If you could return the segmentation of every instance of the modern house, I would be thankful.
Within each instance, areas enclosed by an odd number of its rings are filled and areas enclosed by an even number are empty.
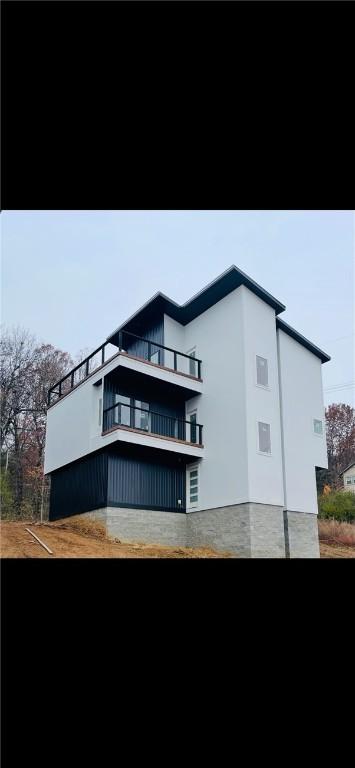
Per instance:
[[[345,468],[341,474],[343,481],[344,491],[349,491],[355,493],[355,459]]]
[[[182,306],[159,292],[108,337],[106,342],[49,391],[45,470],[51,477],[50,520],[80,513],[102,520],[110,534],[122,539],[192,546],[210,546],[246,557],[319,557],[315,468],[327,468],[321,365],[331,358],[278,317],[286,307],[234,265]]]

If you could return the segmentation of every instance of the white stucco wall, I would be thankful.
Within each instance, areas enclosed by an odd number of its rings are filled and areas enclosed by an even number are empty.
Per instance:
[[[303,346],[282,331],[277,330],[278,339],[284,451],[285,505],[288,510],[313,513],[317,513],[317,500],[315,466],[327,468],[327,457],[324,412],[321,361]],[[323,420],[323,436],[315,435],[313,427],[313,419]]]
[[[197,407],[197,419],[203,426],[204,458],[200,465],[200,491],[199,510],[247,502],[283,505],[283,488],[276,331],[274,310],[242,285],[185,327],[165,316],[165,344],[186,351],[196,345],[196,356],[202,359],[203,396],[193,398],[186,403],[186,413]],[[269,423],[271,428],[272,454],[267,456],[258,454],[257,431],[257,420]],[[269,387],[266,391],[256,385],[256,355],[267,357],[269,366]]]
[[[95,432],[94,415],[94,403],[103,387],[93,387],[93,378],[91,378],[49,409],[47,415],[46,439],[44,472],[48,473],[87,454],[90,450],[91,440]],[[96,413],[98,420],[98,409]]]
[[[245,402],[247,421],[248,447],[248,485],[249,501],[273,505],[283,505],[284,501],[283,482],[278,367],[275,310],[244,286],[241,289],[243,305],[244,331],[244,356],[246,387],[246,398]],[[261,454],[258,449],[258,421],[270,424],[271,454]],[[268,360],[268,388],[257,386],[256,369],[256,355]]]
[[[203,449],[193,446],[185,446],[154,437],[127,432],[121,430],[102,436],[99,421],[99,399],[103,397],[103,386],[92,386],[99,380],[119,366],[143,373],[178,386],[188,387],[199,392],[203,391],[203,385],[199,382],[159,368],[123,355],[117,355],[114,359],[83,382],[79,386],[53,405],[47,412],[47,422],[44,473],[49,473],[61,467],[117,440],[150,446],[188,455],[195,459],[203,456]]]
[[[165,335],[164,344],[185,352],[196,345],[196,356],[202,360],[203,395],[193,398],[186,403],[186,413],[197,405],[197,421],[203,424],[204,457],[200,464],[200,495],[198,509],[217,508],[248,501],[247,444],[245,401],[244,346],[243,327],[243,310],[241,289],[237,289],[184,327],[165,316]]]
[[[317,513],[315,466],[326,467],[327,463],[321,371],[321,361],[305,348],[282,331],[276,331],[274,310],[242,285],[187,325],[183,326],[164,315],[164,345],[185,353],[196,346],[196,357],[202,359],[202,383],[189,380],[172,372],[164,371],[120,355],[48,411],[45,469],[46,474],[116,439],[133,442],[148,441],[157,448],[184,452],[199,464],[200,477],[198,509],[202,510],[248,502],[282,506],[292,511]],[[144,435],[124,433],[102,437],[98,417],[98,402],[103,390],[93,386],[94,381],[121,364],[173,383],[189,386],[196,392],[186,404],[186,414],[196,408],[198,422],[203,424],[203,449],[191,446],[182,451],[181,446]],[[258,453],[257,421],[270,423],[271,439],[271,456]],[[256,354],[268,360],[269,387],[265,389],[256,385]],[[324,436],[315,435],[313,428],[313,419],[323,420]]]

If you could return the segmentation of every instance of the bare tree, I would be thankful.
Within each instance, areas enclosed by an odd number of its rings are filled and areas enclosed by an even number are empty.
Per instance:
[[[324,479],[335,488],[339,485],[339,475],[350,462],[355,459],[355,411],[350,405],[342,404],[331,404],[326,410],[325,414],[326,422],[328,461],[328,471]]]
[[[24,498],[24,484],[26,485],[28,501],[34,512],[38,511],[39,490],[43,477],[43,463],[48,389],[64,376],[73,364],[69,355],[49,345],[36,343],[35,338],[22,328],[2,329],[0,344],[1,421],[1,454],[6,453],[5,466],[11,476],[11,489],[15,511],[20,511]]]

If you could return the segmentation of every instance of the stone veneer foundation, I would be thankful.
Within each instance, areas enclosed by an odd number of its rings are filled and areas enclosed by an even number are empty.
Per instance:
[[[207,546],[220,551],[230,552],[237,557],[250,558],[285,558],[319,557],[319,547],[316,515],[297,512],[284,512],[283,507],[250,503],[190,513],[180,513],[112,507],[84,513],[83,517],[100,521],[105,527],[108,535],[123,540],[177,546],[200,547]]]

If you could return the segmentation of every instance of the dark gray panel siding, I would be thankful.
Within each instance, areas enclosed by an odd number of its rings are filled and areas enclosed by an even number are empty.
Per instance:
[[[164,390],[159,391],[159,385],[147,379],[144,384],[137,385],[132,377],[131,381],[125,379],[123,374],[113,374],[105,377],[104,408],[110,408],[115,402],[114,395],[118,394],[131,398],[131,406],[135,406],[135,400],[147,403],[151,412],[150,431],[160,435],[185,439],[185,415],[185,404],[178,393],[174,393],[174,401],[170,393],[164,394]],[[106,428],[111,428],[118,417],[118,412],[111,411],[107,418]],[[130,414],[131,418],[131,426],[134,427],[134,410],[132,409]]]
[[[150,324],[145,326],[144,329],[138,329],[141,331],[137,335],[141,336],[149,341],[164,345],[164,320],[162,315],[161,317]],[[123,332],[123,348],[128,352],[139,357],[146,359],[148,358],[148,345],[144,341],[132,339],[129,335]],[[159,353],[159,360],[160,364],[164,364],[163,356],[164,350],[161,350],[152,343],[151,350],[152,355],[155,352]]]
[[[185,463],[183,459],[156,451],[152,453],[129,445],[88,456],[56,471],[51,474],[51,487],[49,520],[56,520],[107,506],[137,507],[143,509],[156,509],[168,511],[185,511],[186,506],[185,487]],[[179,506],[178,499],[182,502]]]
[[[107,490],[108,456],[104,453],[99,453],[84,458],[52,473],[51,478],[50,506],[49,519],[55,520],[106,506],[107,502]]]
[[[108,506],[112,505],[165,510],[170,511],[185,511],[185,467],[179,464],[161,460],[161,461],[115,455],[110,455],[108,469]],[[178,505],[178,499],[181,499],[181,506]]]

